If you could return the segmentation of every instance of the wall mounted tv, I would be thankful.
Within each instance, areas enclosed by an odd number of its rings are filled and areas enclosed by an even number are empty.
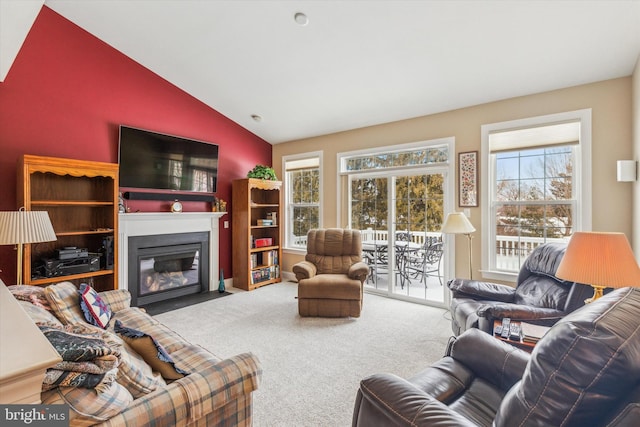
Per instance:
[[[199,194],[211,194],[216,191],[218,162],[218,145],[186,138],[163,134],[121,125],[119,135],[119,186],[134,189],[163,190],[173,192]]]

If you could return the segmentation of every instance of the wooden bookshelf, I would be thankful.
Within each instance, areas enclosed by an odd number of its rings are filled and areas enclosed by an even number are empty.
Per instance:
[[[24,256],[24,284],[35,285],[45,285],[68,280],[78,284],[86,281],[99,291],[117,289],[118,285],[117,271],[118,225],[118,164],[29,155],[23,155],[18,168],[18,207],[24,206],[26,210],[48,211],[58,241],[25,245]],[[87,248],[89,253],[100,256],[100,268],[96,271],[50,276],[41,265],[43,259],[55,259],[56,250],[65,247]],[[105,241],[112,241],[112,261],[107,264],[104,249]]]
[[[245,290],[252,290],[256,288],[281,281],[282,237],[281,219],[282,215],[282,182],[248,178],[233,181],[232,186],[233,270],[233,286]],[[268,213],[276,212],[276,220],[274,224],[259,225],[257,220],[264,220],[268,218]]]

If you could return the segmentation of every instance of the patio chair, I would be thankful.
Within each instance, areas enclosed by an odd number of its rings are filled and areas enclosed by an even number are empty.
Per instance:
[[[408,231],[397,231],[396,234],[396,241],[404,241],[408,242],[411,241],[411,233]]]
[[[366,279],[367,283],[373,282],[375,284],[377,283],[378,275],[383,274],[388,272],[388,247],[385,245],[380,245],[374,244],[372,249],[363,249],[363,260],[369,267],[369,274]]]
[[[431,276],[438,278],[441,286],[443,286],[443,276],[441,272],[441,264],[443,253],[443,243],[441,242],[430,244],[426,241],[424,246],[419,251],[406,251],[403,260],[403,274],[405,278],[414,279],[420,277],[420,281],[427,287],[427,278]]]

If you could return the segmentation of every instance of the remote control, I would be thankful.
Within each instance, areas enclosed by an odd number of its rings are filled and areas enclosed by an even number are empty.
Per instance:
[[[502,322],[502,326],[501,337],[506,339],[509,338],[510,332],[510,326],[511,322],[510,318],[503,318]]]
[[[510,327],[510,339],[519,341],[521,338],[521,327],[519,323],[515,322],[511,322]]]
[[[494,327],[494,335],[499,336],[501,336],[502,330],[502,325],[498,324]]]

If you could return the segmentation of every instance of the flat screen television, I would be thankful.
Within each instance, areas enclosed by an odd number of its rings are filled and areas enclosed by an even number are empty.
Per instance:
[[[197,193],[216,193],[218,162],[218,145],[201,141],[149,131],[121,125],[119,135],[119,186],[135,189],[165,190],[174,192]]]

